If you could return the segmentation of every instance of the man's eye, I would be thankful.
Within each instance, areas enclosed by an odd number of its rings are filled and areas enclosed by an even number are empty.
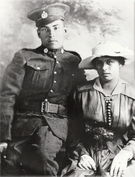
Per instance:
[[[46,32],[49,30],[46,28],[41,28],[41,31]]]
[[[58,30],[59,28],[60,27],[56,26],[55,25],[54,30]]]

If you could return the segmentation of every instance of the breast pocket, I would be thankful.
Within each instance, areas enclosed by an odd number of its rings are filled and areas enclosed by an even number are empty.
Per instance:
[[[33,90],[38,89],[43,89],[43,87],[44,87],[51,72],[51,63],[49,61],[37,59],[35,61],[35,59],[33,60],[29,60],[26,65],[26,73],[24,81],[24,85],[23,86],[24,88],[28,88]]]

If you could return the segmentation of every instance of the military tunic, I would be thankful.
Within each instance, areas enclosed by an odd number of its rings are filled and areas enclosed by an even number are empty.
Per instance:
[[[58,168],[58,164],[54,160],[62,145],[66,141],[68,129],[68,112],[71,112],[66,107],[71,105],[70,99],[70,95],[75,86],[79,83],[85,80],[84,73],[78,69],[78,65],[80,61],[80,57],[77,53],[73,52],[66,51],[62,49],[58,50],[49,50],[41,46],[35,49],[23,49],[16,53],[13,59],[6,69],[4,75],[2,83],[1,96],[1,141],[13,142],[18,142],[21,140],[20,144],[32,141],[33,144],[34,141],[38,142],[35,146],[40,146],[39,154],[40,153],[44,156],[43,148],[41,144],[46,144],[43,137],[47,136],[47,133],[49,138],[45,141],[50,142],[50,154],[51,150],[55,152],[54,155],[50,161],[45,159],[51,157],[45,157],[42,164],[52,164],[53,168],[49,168],[48,173],[44,166],[42,170],[39,166],[39,173],[36,174],[47,174],[56,175]],[[53,105],[53,110],[46,111],[42,110],[42,104],[45,100]],[[29,137],[34,137],[35,135],[36,139],[29,140]],[[36,171],[36,165],[32,166],[33,170]],[[28,169],[30,164],[24,164]],[[25,147],[27,152],[27,145],[26,147]],[[55,106],[56,108],[54,112]],[[49,145],[47,148],[49,149]]]

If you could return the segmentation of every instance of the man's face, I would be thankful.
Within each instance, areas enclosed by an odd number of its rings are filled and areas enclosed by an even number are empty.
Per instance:
[[[95,66],[100,78],[103,82],[107,82],[117,78],[119,77],[119,73],[120,67],[121,66],[119,62],[117,62],[119,61],[108,57],[102,57],[97,59],[96,58],[95,65]]]
[[[45,27],[40,27],[42,28],[38,29],[38,35],[41,39],[42,43],[46,48],[53,49],[58,49],[62,47],[64,42],[66,31],[65,27],[64,26],[64,22],[62,20],[58,20],[56,21],[55,21],[49,24],[44,26]]]

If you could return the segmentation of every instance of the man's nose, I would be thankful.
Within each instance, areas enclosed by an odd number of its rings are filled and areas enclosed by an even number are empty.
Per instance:
[[[55,30],[51,29],[49,31],[49,36],[52,37],[54,36],[54,31]]]

